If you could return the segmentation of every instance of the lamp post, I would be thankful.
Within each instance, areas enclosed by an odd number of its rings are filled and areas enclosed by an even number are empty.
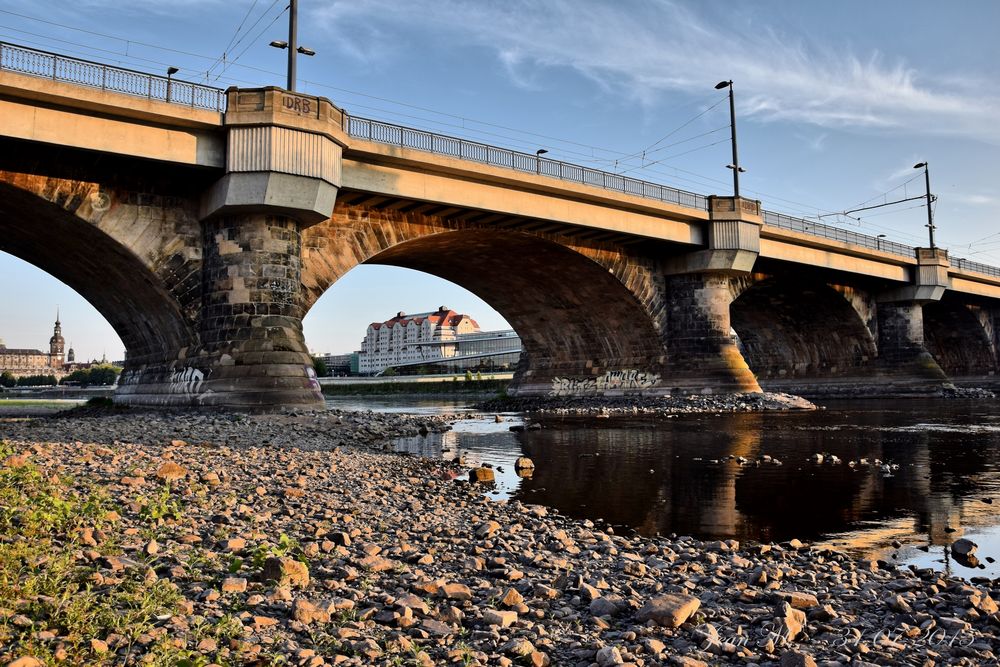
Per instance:
[[[297,0],[289,0],[289,35],[287,41],[275,40],[270,42],[270,46],[281,49],[288,49],[287,79],[286,88],[289,91],[294,91],[297,77],[296,64],[296,58],[297,54],[302,54],[308,56],[315,56],[315,51],[306,47],[297,45]]]
[[[167,70],[166,97],[166,101],[169,102],[171,101],[171,96],[172,76],[178,72],[179,68],[173,66],[169,66]]]
[[[933,223],[932,198],[929,177],[929,170],[927,162],[921,162],[913,166],[917,169],[923,168],[925,173],[926,201],[927,213],[928,221],[927,226],[929,233],[929,248],[935,249],[934,234],[935,227]]]
[[[540,174],[540,164],[541,156],[549,152],[547,149],[539,149],[535,151],[536,157],[536,174]]]
[[[727,81],[722,81],[715,85],[715,89],[720,90],[728,87],[729,103],[730,108],[731,124],[732,164],[726,166],[733,170],[734,188],[734,197],[740,198],[739,183],[739,173],[746,171],[739,166],[738,158],[735,107],[734,102],[733,83],[732,79]]]
[[[887,234],[880,234],[876,236],[876,242],[877,250],[881,250],[881,239],[885,238]]]

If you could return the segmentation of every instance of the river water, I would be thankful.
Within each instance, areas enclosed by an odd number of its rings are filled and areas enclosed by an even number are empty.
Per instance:
[[[824,543],[860,556],[946,569],[965,576],[1000,576],[1000,564],[987,561],[1000,557],[1000,401],[828,401],[821,412],[797,413],[684,415],[666,419],[547,419],[543,429],[512,432],[509,427],[523,423],[522,415],[506,414],[498,424],[491,413],[457,421],[449,433],[401,439],[395,448],[430,457],[455,458],[460,452],[473,462],[486,462],[498,468],[496,487],[486,492],[493,498],[511,498],[551,507],[568,516],[589,519],[646,535],[677,533],[708,539],[783,541],[793,538]],[[426,414],[471,413],[462,402],[405,400],[333,399],[331,407]],[[964,535],[979,544],[980,568],[971,568],[948,559],[948,544]],[[524,454],[537,464],[532,477],[517,477],[513,461]]]

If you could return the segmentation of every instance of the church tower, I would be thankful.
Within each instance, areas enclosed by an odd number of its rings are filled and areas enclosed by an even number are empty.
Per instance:
[[[54,368],[63,366],[63,357],[65,346],[65,342],[62,333],[58,310],[57,308],[57,315],[55,323],[53,336],[50,339],[49,365]]]

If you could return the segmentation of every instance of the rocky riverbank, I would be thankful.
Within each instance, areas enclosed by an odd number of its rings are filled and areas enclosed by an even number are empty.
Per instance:
[[[630,537],[523,503],[489,501],[457,464],[385,453],[385,438],[447,426],[444,422],[372,414],[228,415],[81,415],[0,424],[0,563],[0,665],[68,664],[519,665],[632,665],[995,664],[1000,651],[999,583],[984,578],[969,582],[929,570],[902,569],[886,562],[859,562],[836,552],[801,544],[741,545],[733,541]]]
[[[592,397],[503,397],[487,401],[477,405],[477,409],[493,412],[515,411],[536,413],[542,415],[610,417],[635,415],[662,416],[692,413],[752,412],[769,411],[814,410],[818,407],[802,397],[783,393],[764,392],[705,395]]]

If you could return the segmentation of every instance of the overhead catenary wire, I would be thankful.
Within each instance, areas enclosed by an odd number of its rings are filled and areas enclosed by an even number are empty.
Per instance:
[[[728,101],[728,96],[725,96],[712,105],[697,114],[663,136],[655,142],[640,151],[627,155],[622,159],[628,159],[646,154],[658,145],[720,105],[724,101]]]
[[[667,161],[705,149],[730,141],[726,138],[721,140],[706,144],[686,151],[661,158],[650,163],[650,165],[661,164]],[[623,175],[646,167],[640,165],[632,168],[618,172]]]
[[[217,80],[232,66],[237,63],[248,50],[253,47],[261,35],[269,29],[280,18],[290,9],[286,6],[263,28],[257,34],[238,55],[224,66],[215,80]],[[274,1],[267,11],[274,7],[278,0]]]
[[[27,39],[19,36],[0,33],[0,37],[15,39],[23,45],[44,49],[58,48],[62,54],[85,58],[92,58],[99,57],[111,64],[133,68],[148,68],[150,64],[165,67],[173,66],[173,63],[134,55],[125,55],[119,52],[52,37],[45,36],[11,27],[0,25],[0,28],[5,28],[23,34],[34,35],[51,42],[58,42],[60,46],[54,46],[45,42]],[[230,77],[226,79],[227,83],[235,84],[239,83],[256,86],[258,82]],[[68,44],[77,46],[79,48],[67,48],[61,44]],[[191,71],[190,69],[180,68],[180,72]]]
[[[227,55],[234,46],[234,42],[259,1],[260,0],[253,0],[253,2],[240,22],[226,46],[223,50],[221,56],[207,69],[205,74],[206,78],[210,75],[213,69],[221,62],[225,61]],[[253,30],[252,26],[247,30]]]

